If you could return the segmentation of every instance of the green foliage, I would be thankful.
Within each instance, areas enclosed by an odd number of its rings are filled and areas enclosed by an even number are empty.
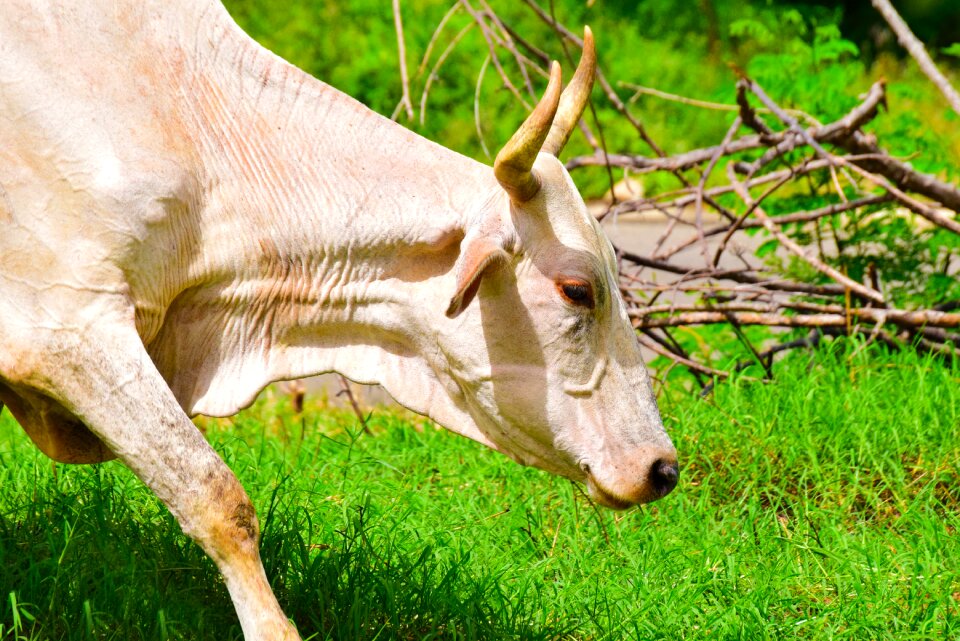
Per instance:
[[[749,380],[764,374],[758,364],[707,399],[692,398],[681,380],[662,387],[661,408],[682,457],[681,486],[665,501],[621,515],[594,511],[573,486],[398,413],[378,412],[371,437],[354,430],[351,415],[326,411],[295,418],[285,406],[262,402],[234,420],[204,421],[209,437],[251,493],[262,520],[264,562],[279,599],[304,633],[316,639],[640,639],[795,638],[948,639],[960,635],[958,514],[960,510],[960,371],[906,352],[894,355],[838,342],[815,354],[787,357],[769,385]],[[228,595],[214,567],[151,494],[122,465],[52,466],[5,413],[0,425],[0,639],[240,639],[240,631]],[[956,122],[928,85],[900,61],[880,57],[868,68],[855,44],[841,34],[837,10],[783,2],[650,2],[557,0],[557,16],[572,28],[589,21],[598,35],[601,63],[608,77],[701,99],[732,103],[734,78],[727,61],[747,70],[780,103],[804,109],[824,121],[846,112],[873,78],[887,76],[890,109],[869,128],[895,154],[914,157],[917,168],[955,179],[960,155]],[[241,25],[268,48],[381,112],[390,116],[401,95],[390,3],[370,0],[322,3],[227,0],[228,8]],[[960,251],[956,235],[907,223],[904,217],[877,214],[879,206],[842,219],[787,230],[801,244],[825,243],[828,261],[861,282],[874,272],[897,306],[931,305],[960,299],[952,268]],[[489,161],[474,125],[474,95],[487,44],[473,27],[450,54],[430,88],[424,121],[400,122],[458,151]],[[719,142],[733,116],[638,96],[630,107],[670,154]],[[417,66],[448,6],[423,0],[403,0],[405,31],[417,118],[432,65],[469,21],[462,11],[449,20],[422,72]],[[489,69],[481,84],[481,130],[491,153],[509,137],[526,112]],[[725,368],[749,355],[739,335],[719,326],[673,332],[689,351],[710,350]],[[571,66],[549,30],[518,3],[499,1],[492,6],[531,41]],[[832,203],[826,176],[813,176],[806,189],[766,203],[770,215]],[[596,104],[610,150],[650,153],[597,92]],[[824,278],[801,261],[782,258],[768,238],[756,253],[789,277],[815,283]],[[576,174],[589,196],[606,189],[604,173],[594,170]],[[744,328],[751,343],[770,338],[770,329]],[[650,191],[677,186],[673,177],[651,181]],[[568,154],[587,149],[576,137]],[[960,44],[940,51],[960,58]]]
[[[755,17],[738,20],[731,25],[731,34],[740,45],[738,55],[744,61],[747,73],[784,106],[803,109],[826,122],[840,117],[856,104],[855,88],[865,82],[865,67],[858,61],[859,49],[855,44],[843,38],[836,23],[839,17],[837,11],[827,14],[820,12],[806,17],[795,9],[783,11],[771,8],[759,11]]]
[[[887,79],[887,105],[866,128],[892,155],[908,159],[915,168],[953,181],[960,177],[960,128],[933,86],[915,71],[912,62],[881,56],[868,60],[839,27],[848,4],[829,7],[788,1],[742,3],[729,0],[645,2],[558,0],[541,4],[574,30],[589,22],[597,35],[601,68],[652,138],[669,154],[717,144],[733,120],[732,112],[701,109],[632,91],[637,84],[703,100],[733,104],[736,74],[742,68],[779,104],[806,112],[819,122],[832,122],[859,102],[858,95],[880,76]],[[401,4],[415,118],[398,113],[400,123],[453,149],[489,163],[528,111],[506,88],[491,64],[480,77],[488,52],[487,41],[462,7],[452,12],[443,29],[437,29],[453,4],[406,0]],[[400,79],[391,5],[380,0],[316,5],[300,1],[271,5],[262,0],[227,0],[228,7],[242,26],[269,48],[382,113],[392,115],[400,99]],[[802,246],[820,249],[824,261],[860,282],[876,282],[894,307],[931,307],[956,301],[960,292],[952,271],[960,256],[955,236],[915,223],[886,206],[786,228],[789,236]],[[831,172],[820,171],[781,190],[763,204],[770,214],[813,209],[838,201]],[[563,62],[568,74],[574,63],[551,30],[521,3],[491,0],[491,7],[525,39]],[[594,93],[597,121],[610,151],[653,155],[637,133],[596,88]],[[828,279],[798,258],[784,256],[778,241],[765,237],[756,255],[783,276],[821,284]],[[691,339],[693,349],[708,335],[709,349],[737,361],[749,355],[739,338],[725,329],[698,331],[701,338]],[[601,167],[577,170],[574,176],[587,198],[608,190],[610,175]],[[677,176],[665,172],[643,177],[648,195],[679,186]],[[509,54],[500,49],[500,62],[511,80],[528,102],[533,100]],[[590,152],[583,139],[575,134],[565,154]],[[542,91],[544,78],[531,78],[535,95]],[[784,164],[799,160],[800,151],[784,155]],[[941,50],[947,59],[957,53],[957,44]],[[783,128],[772,115],[761,114],[774,128]],[[700,175],[688,171],[686,179],[695,184]],[[736,199],[728,196],[720,200],[733,208]],[[760,152],[743,154],[750,161]]]
[[[960,58],[960,43],[954,43],[949,46],[942,49],[941,52],[945,55]]]
[[[838,28],[841,10],[790,2],[735,2],[731,0],[645,2],[558,0],[542,5],[575,31],[590,23],[597,37],[601,67],[611,81],[645,86],[704,100],[732,103],[735,75],[729,68],[730,63],[747,70],[778,100],[827,120],[846,111],[879,72],[867,72],[856,45],[843,37]],[[454,3],[408,0],[401,3],[415,120],[399,113],[398,122],[459,152],[488,162],[526,115],[526,110],[505,87],[491,64],[480,80],[488,42],[461,7],[437,35],[428,59],[423,58],[445,14]],[[390,4],[381,0],[317,4],[296,0],[286,3],[270,3],[265,0],[226,0],[227,7],[243,28],[270,49],[385,115],[392,115],[401,98],[397,45]],[[726,112],[711,112],[642,95],[632,96],[628,85],[614,86],[622,99],[633,99],[631,110],[668,154],[718,143],[731,121]],[[882,133],[895,153],[912,154],[922,146],[923,162],[943,164],[945,159],[960,157],[960,135],[947,132],[955,147],[933,160],[927,152],[944,146],[942,138],[900,119],[916,109],[896,109]],[[563,63],[568,75],[574,63],[552,33],[523,3],[491,0],[490,6],[525,39]],[[652,153],[597,89],[594,102],[608,148],[616,152]],[[610,187],[605,170],[594,168],[577,171],[575,178],[587,195],[598,195]],[[899,68],[881,70],[891,82],[891,95],[901,86],[930,98],[928,87]],[[500,59],[513,84],[532,101],[510,56],[500,49]],[[649,191],[677,186],[674,177],[649,176]],[[574,155],[590,149],[575,135],[566,154]],[[479,80],[479,130],[475,124],[474,99]],[[531,78],[537,95],[544,89],[544,78]],[[452,47],[441,66],[436,65],[447,48]],[[927,105],[919,122],[927,120]]]
[[[960,527],[960,371],[907,353],[894,355],[837,342],[813,356],[798,353],[779,364],[773,384],[738,379],[718,387],[713,398],[698,399],[676,384],[661,389],[661,410],[681,456],[681,484],[671,496],[650,506],[624,513],[594,510],[569,482],[514,463],[482,446],[389,411],[375,412],[370,436],[355,429],[353,414],[312,408],[300,418],[285,404],[262,401],[236,418],[201,421],[211,442],[240,477],[261,515],[264,564],[280,601],[306,638],[321,639],[756,639],[795,638],[948,639],[960,632],[958,604]],[[240,639],[240,630],[224,586],[210,561],[183,534],[160,503],[118,462],[89,466],[52,466],[5,413],[0,420],[0,638],[33,641],[107,639]]]
[[[939,230],[888,205],[866,208],[809,224],[788,226],[785,231],[800,246],[818,249],[822,259],[857,281],[877,285],[895,308],[929,308],[956,300],[960,292],[952,270],[958,257],[956,235]],[[747,71],[780,105],[802,109],[821,122],[830,122],[844,115],[859,102],[857,95],[876,74],[867,74],[857,46],[843,37],[837,25],[840,13],[824,9],[807,13],[771,7],[731,23],[731,34],[740,47]],[[882,111],[868,128],[893,155],[910,157],[914,168],[951,180],[957,177],[957,144],[930,125],[931,104],[941,113],[947,107],[930,93],[930,85],[905,77],[888,84],[889,111]],[[802,192],[792,188],[764,202],[769,214],[808,210],[839,202],[831,174],[825,170],[810,176]],[[825,283],[829,280],[799,259],[775,255],[777,240],[768,239],[754,252],[776,272],[803,282]],[[796,152],[786,155],[783,164],[770,166],[773,171],[800,160]],[[850,189],[844,196],[853,200],[859,195]]]

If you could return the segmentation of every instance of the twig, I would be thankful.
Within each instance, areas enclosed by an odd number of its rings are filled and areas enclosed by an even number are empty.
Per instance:
[[[497,15],[485,0],[478,0],[485,10],[484,12],[497,27],[499,28],[503,35],[500,43],[512,54],[523,77],[525,86],[528,92],[531,96],[535,96],[536,94],[533,84],[529,76],[524,59],[518,51],[508,30],[506,30],[503,24]]]
[[[872,0],[872,4],[882,15],[896,35],[900,43],[910,54],[918,64],[924,73],[942,93],[951,107],[956,113],[960,115],[960,95],[938,68],[928,54],[924,46],[915,36],[906,23],[888,0]]]
[[[425,124],[425,118],[428,95],[433,82],[438,76],[438,71],[452,51],[453,51],[459,42],[474,25],[472,22],[464,26],[455,36],[441,54],[431,70],[425,83],[420,102],[420,122],[421,126]]]
[[[778,344],[764,351],[757,355],[760,359],[770,359],[778,353],[789,350],[806,347],[814,347],[821,341],[824,333],[813,329],[807,337]],[[749,367],[756,362],[752,359],[748,359],[739,362],[734,368],[733,372],[738,373]],[[711,393],[715,387],[714,381],[712,382],[702,390],[700,396],[704,397]]]
[[[422,59],[417,70],[417,77],[421,76],[425,70],[433,49],[447,23],[451,18],[462,6],[457,2],[448,9],[434,31],[426,48]]]
[[[663,211],[666,208],[682,208],[694,202],[695,195],[691,193],[691,187],[657,196],[662,202],[650,198],[623,202],[617,206],[617,213],[623,213],[656,209]],[[798,177],[822,170],[828,166],[825,160],[810,160],[801,165],[763,175],[744,182],[745,187],[749,189],[769,183],[779,181],[785,176]],[[736,191],[732,185],[720,185],[706,190],[706,193],[714,197],[720,196]],[[850,162],[862,159],[855,156],[846,156],[843,161]],[[734,170],[738,169],[734,162]],[[875,184],[880,184],[874,179]]]
[[[844,287],[837,285],[816,285],[778,278],[763,279],[751,271],[741,270],[728,270],[721,272],[707,268],[701,269],[685,267],[639,255],[632,252],[617,250],[622,257],[639,265],[682,275],[721,278],[743,283],[761,285],[770,290],[807,294],[843,295]]]
[[[813,148],[818,155],[828,162],[830,172],[836,191],[840,198],[845,200],[844,192],[839,183],[832,154],[828,153],[810,133],[801,127],[797,121],[770,98],[758,83],[749,78],[743,77],[738,84],[743,83],[785,124],[793,131],[800,135],[806,144]]]
[[[486,144],[481,126],[480,105],[480,95],[484,76],[490,61],[489,53],[481,66],[477,79],[475,90],[474,103],[474,116],[475,126],[479,142],[486,157],[490,158],[491,154]]]
[[[713,377],[724,378],[729,377],[729,372],[715,369],[701,364],[697,362],[681,356],[673,352],[666,349],[654,341],[649,339],[645,334],[639,334],[639,340],[644,346],[661,355],[666,357],[702,374]]]
[[[707,258],[708,248],[704,234],[703,223],[703,193],[708,179],[721,156],[725,155],[725,150],[742,124],[742,119],[738,116],[733,121],[727,131],[721,143],[710,160],[700,179],[696,189],[695,214],[695,224],[698,236],[702,245],[702,253],[706,261]],[[717,258],[714,262],[714,267],[719,259],[719,253]]]
[[[650,95],[664,100],[710,110],[739,112],[740,106],[732,104],[711,102],[687,97],[652,88],[621,81],[616,85],[635,92],[628,100],[628,104],[633,104],[640,95]],[[813,125],[821,125],[812,115],[794,109],[786,109],[787,113],[806,120]],[[759,108],[758,112],[767,111]]]
[[[517,88],[510,79],[498,58],[496,50],[497,44],[491,29],[485,20],[483,20],[481,14],[472,7],[467,0],[460,0],[463,6],[473,19],[473,23],[479,26],[482,34],[487,44],[492,61],[505,86],[527,110],[530,110],[530,106]],[[533,95],[532,87],[530,94]]]
[[[337,394],[337,396],[346,395],[351,406],[360,423],[365,434],[370,434],[370,430],[368,424],[367,419],[364,415],[355,397],[348,381],[344,376],[337,374],[338,379],[342,389]]]
[[[747,203],[747,207],[741,216],[732,224],[728,226],[728,229],[721,240],[718,246],[712,263],[714,268],[718,266],[723,252],[735,232],[742,227],[745,221],[760,205],[763,201],[793,177],[791,174],[783,177],[782,179],[771,186],[757,199],[753,202]],[[758,222],[763,225],[763,220]],[[778,220],[778,224],[783,224]]]
[[[397,35],[399,64],[402,89],[402,97],[397,109],[404,108],[408,120],[413,120],[414,114],[410,94],[409,80],[407,66],[404,35],[402,23],[400,0],[392,0],[395,27]],[[395,111],[392,119],[396,119],[397,111]]]
[[[650,317],[645,310],[632,310],[627,311],[630,317],[636,319],[636,323],[639,328],[672,327],[687,325],[704,325],[730,322],[731,318],[741,325],[757,325],[787,327],[846,327],[848,318],[846,313],[797,314],[791,315],[763,312],[726,310],[720,311],[703,310],[684,312],[674,312],[667,316]],[[848,312],[850,317],[866,320],[876,323],[892,323],[904,328],[917,330],[926,326],[955,328],[960,326],[960,314],[951,314],[944,316],[930,310],[916,311],[851,307]]]
[[[851,291],[856,293],[863,298],[884,305],[885,301],[881,293],[853,281],[837,270],[811,255],[783,233],[765,213],[762,207],[757,206],[753,210],[758,219],[762,222],[767,231],[778,240],[780,244],[822,273],[828,276]],[[728,176],[739,195],[749,206],[752,202],[752,198],[732,171],[732,167],[729,166]]]

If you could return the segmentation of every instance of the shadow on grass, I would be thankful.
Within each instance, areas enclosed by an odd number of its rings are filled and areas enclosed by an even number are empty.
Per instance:
[[[281,514],[267,513],[262,549],[268,576],[272,576],[277,596],[306,639],[518,639],[534,641],[563,638],[572,631],[559,624],[535,622],[536,612],[544,611],[535,593],[508,594],[503,590],[510,584],[509,577],[496,576],[473,562],[470,551],[441,551],[424,542],[405,540],[368,522],[367,515],[369,503],[344,508],[344,519],[330,544],[308,544],[302,533],[312,530],[307,511],[297,508]]]
[[[30,471],[34,482],[5,487],[6,501],[0,512],[0,638],[84,640],[242,639],[228,594],[213,564],[183,535],[169,513],[125,469],[114,463],[88,467],[60,467],[56,477],[38,463]],[[306,639],[515,639],[536,641],[564,637],[571,630],[533,622],[539,603],[527,603],[528,595],[506,595],[502,586],[509,583],[472,563],[469,551],[452,555],[419,541],[399,540],[366,520],[369,505],[346,507],[335,536],[319,543],[311,534],[320,532],[305,508],[278,507],[276,501],[263,518],[263,560],[280,602]]]

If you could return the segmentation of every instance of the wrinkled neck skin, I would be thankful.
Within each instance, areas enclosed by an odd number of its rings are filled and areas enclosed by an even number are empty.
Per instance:
[[[226,14],[199,16],[195,33],[216,45],[190,69],[179,68],[177,48],[171,51],[179,95],[171,104],[171,115],[187,133],[193,168],[168,210],[179,208],[185,224],[165,222],[136,249],[136,254],[177,250],[165,264],[166,273],[137,272],[137,265],[156,267],[156,261],[129,260],[139,332],[187,412],[226,416],[249,404],[266,383],[335,370],[361,383],[380,383],[404,405],[461,434],[495,447],[485,430],[469,416],[463,380],[482,376],[471,362],[463,373],[450,360],[450,346],[466,340],[459,332],[464,323],[476,325],[481,310],[475,305],[457,320],[443,316],[455,287],[452,269],[465,233],[473,222],[492,214],[509,220],[508,199],[496,183],[490,168],[421,138],[286,63],[248,39]],[[201,345],[184,334],[209,334]]]
[[[28,227],[49,245],[49,293],[40,308],[71,307],[89,315],[133,320],[148,352],[183,408],[190,414],[231,415],[249,404],[272,381],[337,371],[361,383],[380,383],[403,405],[521,462],[616,490],[616,505],[651,500],[645,460],[676,455],[662,428],[643,365],[617,290],[613,254],[558,159],[541,153],[534,168],[545,185],[529,203],[513,203],[494,178],[493,170],[415,135],[269,53],[243,34],[219,4],[146,0],[108,15],[94,3],[56,3],[0,35],[24,52],[21,58],[0,61],[6,99],[18,119],[16,127],[0,131],[43,180],[8,172],[4,179]],[[484,273],[476,296],[455,319],[445,315],[458,288],[458,261],[478,236],[510,258]],[[556,284],[566,276],[585,277],[606,292],[588,314],[561,301]],[[102,73],[103,51],[112,52],[131,73]],[[56,200],[33,197],[35,184],[55,190]],[[66,217],[45,202],[85,213]],[[79,28],[60,30],[59,20]]]

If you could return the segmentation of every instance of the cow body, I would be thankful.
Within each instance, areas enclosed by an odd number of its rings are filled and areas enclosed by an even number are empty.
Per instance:
[[[104,10],[95,3],[78,3],[75,11],[30,12],[3,31],[4,49],[20,45],[27,51],[2,54],[5,125],[1,141],[4,220],[16,217],[16,238],[7,237],[4,247],[23,248],[25,255],[4,251],[2,273],[9,278],[22,274],[31,292],[10,296],[11,301],[34,297],[18,314],[38,310],[61,318],[79,308],[90,309],[90,322],[101,323],[108,303],[123,317],[133,313],[137,333],[183,407],[189,414],[230,415],[247,405],[268,382],[335,369],[366,383],[394,375],[404,359],[413,310],[397,308],[398,290],[442,310],[446,304],[429,280],[451,268],[474,195],[457,189],[456,181],[482,173],[482,167],[391,124],[346,96],[318,82],[240,36],[227,15],[203,15],[202,3],[130,5],[125,14]],[[375,326],[382,319],[394,319],[396,327],[373,330],[365,346],[335,330],[346,324]],[[56,446],[62,436],[45,452],[62,461],[96,460],[106,453]],[[104,61],[75,59],[89,50],[112,51],[124,67],[104,70]],[[32,335],[43,318],[19,318],[19,323]],[[208,58],[194,56],[194,46],[207,50]],[[399,347],[392,353],[380,348],[383,342]],[[38,294],[37,274],[48,280]],[[362,264],[349,255],[362,251]],[[389,185],[377,178],[394,175]],[[413,375],[407,362],[403,378]]]
[[[618,508],[659,497],[676,483],[675,451],[664,433],[617,287],[612,252],[555,156],[534,149],[519,182],[413,134],[256,46],[214,1],[11,1],[0,14],[0,398],[46,455],[63,462],[95,462],[118,456],[158,495],[222,570],[248,639],[297,638],[269,590],[258,558],[256,517],[244,490],[190,422],[188,414],[229,415],[248,405],[269,382],[335,370],[361,383],[380,383],[401,403],[451,429],[530,464],[586,482],[600,501]],[[575,293],[589,285],[589,305]]]

